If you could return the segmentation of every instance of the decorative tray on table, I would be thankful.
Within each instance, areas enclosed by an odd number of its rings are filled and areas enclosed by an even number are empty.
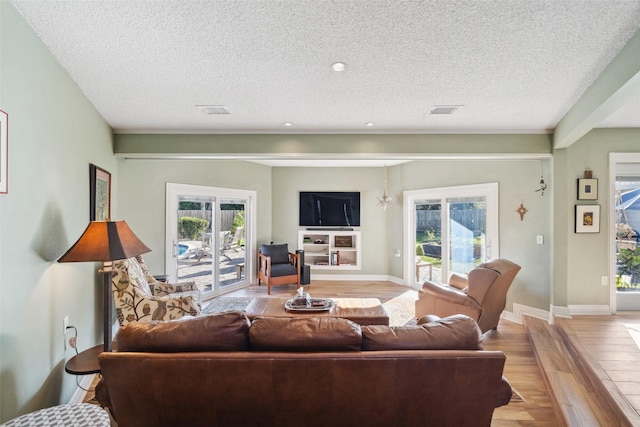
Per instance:
[[[303,298],[297,297],[286,301],[285,306],[285,310],[290,311],[310,312],[325,311],[329,311],[333,309],[335,305],[334,301],[330,299],[322,298]]]

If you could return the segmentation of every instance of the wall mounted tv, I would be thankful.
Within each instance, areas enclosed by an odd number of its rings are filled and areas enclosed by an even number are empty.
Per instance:
[[[345,227],[360,226],[360,192],[300,192],[299,203],[299,226],[318,226]]]

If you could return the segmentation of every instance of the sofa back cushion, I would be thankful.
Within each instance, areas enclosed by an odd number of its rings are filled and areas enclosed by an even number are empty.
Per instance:
[[[249,331],[250,344],[253,350],[262,351],[286,351],[309,352],[334,351],[360,351],[362,342],[361,326],[347,319],[326,317],[322,318],[307,317],[303,318],[275,318],[259,317],[254,320]]]
[[[362,334],[363,338],[362,349],[370,351],[391,350],[478,350],[482,349],[482,333],[476,322],[470,317],[463,315],[454,315],[420,325],[412,326],[393,327],[377,325],[362,326]]]
[[[289,264],[289,257],[288,244],[284,244],[280,244],[262,245],[260,251],[263,255],[271,257],[271,264]]]
[[[133,322],[122,327],[119,331],[116,338],[118,352],[168,352],[229,351],[248,351],[248,333],[250,325],[250,321],[241,311],[228,312],[171,321]]]

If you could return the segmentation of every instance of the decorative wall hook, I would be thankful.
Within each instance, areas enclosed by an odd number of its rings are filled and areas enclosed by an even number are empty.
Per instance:
[[[544,180],[543,173],[543,163],[541,159],[541,174],[540,183],[539,181],[540,188],[534,191],[539,192],[541,192],[541,196],[545,195],[544,194],[544,192],[547,188],[548,187]]]

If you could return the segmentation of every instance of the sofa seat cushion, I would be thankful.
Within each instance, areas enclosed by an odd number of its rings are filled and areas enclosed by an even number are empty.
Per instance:
[[[363,339],[362,349],[368,351],[393,350],[478,350],[482,349],[482,337],[481,330],[473,319],[464,315],[455,315],[444,318],[429,318],[429,322],[413,326],[392,327],[379,325],[361,326]]]
[[[271,277],[277,277],[293,275],[297,275],[297,268],[290,264],[286,263],[287,264],[272,264],[271,269]]]
[[[164,352],[168,353],[177,352],[228,351],[248,351],[248,333],[250,325],[249,319],[240,311],[229,312],[189,318],[171,321],[133,322],[121,327],[116,337],[117,348],[119,352]]]
[[[340,318],[321,318],[317,317],[291,318],[279,318],[257,317],[253,322],[249,331],[250,344],[253,350],[262,351],[288,351],[309,352],[332,351],[360,351],[362,342],[361,326],[349,320]]]

